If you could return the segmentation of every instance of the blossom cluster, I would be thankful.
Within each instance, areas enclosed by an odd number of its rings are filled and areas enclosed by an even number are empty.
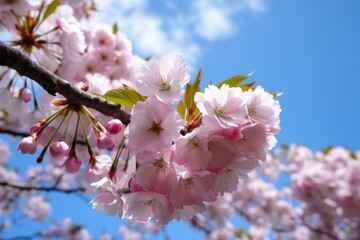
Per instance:
[[[360,157],[359,153],[352,153],[348,150],[341,147],[330,147],[324,151],[313,154],[308,148],[294,145],[288,150],[287,155],[289,171],[292,173],[292,187],[293,195],[304,203],[303,207],[302,218],[305,223],[314,227],[322,229],[336,236],[341,239],[358,239],[360,230],[360,161]]]
[[[266,162],[262,162],[258,171],[251,173],[249,179],[239,182],[236,190],[219,198],[215,202],[207,204],[207,211],[201,214],[196,215],[192,222],[194,227],[207,231],[210,239],[230,239],[235,236],[244,239],[267,239],[271,236],[276,236],[281,239],[359,239],[360,216],[358,212],[360,208],[359,181],[360,153],[354,153],[342,147],[330,147],[324,151],[314,152],[306,146],[290,145],[291,146],[276,149],[273,155],[268,154]],[[234,224],[233,217],[237,216],[249,223],[249,227],[238,227]]]
[[[202,91],[199,86],[200,76],[196,80],[197,84],[190,84],[190,75],[182,56],[167,57],[156,55],[146,61],[133,54],[130,41],[118,29],[105,26],[91,26],[91,22],[79,21],[91,9],[85,0],[72,5],[64,4],[58,5],[59,1],[41,1],[28,7],[26,12],[17,12],[16,8],[31,1],[0,3],[7,7],[0,11],[1,16],[13,16],[1,23],[14,30],[12,45],[19,48],[50,71],[65,79],[82,90],[115,102],[121,101],[124,110],[131,114],[131,122],[126,126],[117,119],[111,119],[80,105],[74,104],[65,99],[44,94],[40,99],[42,108],[38,105],[36,96],[33,100],[35,109],[18,124],[30,126],[30,136],[26,137],[19,143],[18,148],[22,153],[36,154],[39,144],[43,147],[36,162],[42,162],[48,152],[51,164],[65,168],[68,173],[75,173],[84,170],[88,179],[93,181],[92,186],[100,190],[91,203],[94,209],[106,211],[108,215],[116,215],[143,222],[153,219],[163,224],[175,219],[187,219],[204,210],[206,202],[214,202],[219,196],[236,190],[239,179],[245,179],[266,157],[267,151],[276,144],[275,134],[280,131],[279,122],[280,106],[274,96],[260,87],[225,81],[217,85],[209,85]],[[12,79],[19,76],[2,67],[1,82],[8,87],[0,90],[7,92],[6,98],[19,100],[28,108],[31,92],[25,91],[32,82],[26,79],[20,92]],[[10,119],[6,116],[14,114],[8,105],[1,106],[1,110],[4,114],[4,124]],[[83,167],[84,160],[88,160],[87,168]],[[79,14],[78,9],[84,10],[85,14]],[[109,98],[114,93],[115,97]]]
[[[183,88],[189,79],[183,59],[179,56],[168,60],[160,56],[156,56],[149,61],[139,71],[137,82],[144,87],[138,90],[148,98],[144,101],[139,101],[131,110],[131,121],[124,131],[124,143],[126,147],[120,155],[120,159],[117,165],[101,166],[107,168],[116,167],[114,175],[108,174],[93,185],[103,188],[104,192],[99,194],[92,202],[95,209],[104,209],[110,214],[119,214],[138,221],[147,221],[152,218],[164,224],[173,219],[186,219],[205,208],[204,202],[212,202],[216,200],[218,195],[235,190],[239,179],[246,178],[248,173],[258,166],[260,160],[265,161],[267,150],[275,144],[274,134],[278,132],[280,107],[271,94],[266,92],[260,87],[244,91],[239,87],[230,87],[224,83],[220,88],[211,84],[204,91],[195,94],[194,101],[202,117],[201,125],[181,136],[181,131],[187,123],[180,117],[174,106],[182,96]],[[128,191],[132,193],[121,193]]]

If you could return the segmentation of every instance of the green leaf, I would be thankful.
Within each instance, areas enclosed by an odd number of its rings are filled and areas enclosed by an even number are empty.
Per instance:
[[[330,151],[335,147],[331,145],[322,150],[323,154],[326,155],[330,153]]]
[[[185,115],[186,109],[184,104],[183,101],[180,101],[178,105],[177,106],[177,110],[179,114],[181,117],[181,118],[185,119]]]
[[[107,92],[103,95],[97,95],[108,101],[116,103],[121,105],[122,106],[132,107],[139,101],[145,101],[146,97],[141,95],[135,90],[125,85],[124,84],[124,89],[117,89],[111,90]]]
[[[53,0],[48,6],[45,11],[42,19],[42,22],[48,17],[56,11],[57,7],[61,5],[61,1],[59,0]]]
[[[246,91],[253,87],[253,85],[257,82],[255,81],[245,84],[241,84],[240,87],[243,91]]]
[[[357,155],[355,153],[351,152],[349,155],[352,160],[357,160]]]
[[[118,31],[118,24],[115,22],[112,27],[112,30],[115,35]]]
[[[187,84],[187,85],[184,98],[186,108],[189,109],[192,105],[194,101],[194,99],[195,93],[200,91],[200,89],[199,85],[202,79],[202,73],[201,69],[200,69],[195,80],[193,84]]]
[[[270,92],[269,92],[273,97],[274,98],[278,97],[284,94],[286,91],[285,90],[283,91],[278,93]]]
[[[237,75],[232,77],[225,80],[224,80],[216,85],[218,88],[222,88],[220,87],[225,84],[229,85],[229,87],[239,87],[242,82],[248,78],[253,74],[253,72],[247,75]]]

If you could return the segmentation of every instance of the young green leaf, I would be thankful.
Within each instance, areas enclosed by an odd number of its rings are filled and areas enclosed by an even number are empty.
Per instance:
[[[182,119],[185,119],[185,115],[186,109],[184,104],[183,101],[180,101],[177,106],[177,110]]]
[[[244,84],[241,84],[240,87],[243,91],[246,91],[253,87],[253,85],[257,82],[255,81],[252,82]]]
[[[118,31],[118,24],[115,22],[112,27],[112,30],[115,35]]]
[[[270,92],[269,92],[273,97],[274,98],[278,97],[284,94],[286,91],[285,90],[283,91],[278,93]]]
[[[124,89],[117,89],[111,90],[107,92],[103,95],[97,95],[108,101],[113,102],[119,104],[123,106],[132,107],[139,101],[143,101],[146,100],[146,97],[141,95],[135,90],[131,88],[126,86]]]
[[[61,1],[59,0],[53,0],[48,6],[45,11],[43,15],[42,22],[48,17],[56,11],[57,7],[61,5]]]
[[[201,69],[200,69],[195,80],[193,84],[187,84],[184,99],[186,108],[189,109],[190,109],[194,100],[194,96],[196,92],[200,91],[200,87],[199,86],[202,79],[202,73]]]
[[[230,78],[224,80],[216,85],[218,88],[222,88],[220,87],[225,84],[229,85],[229,87],[239,87],[242,82],[248,78],[253,74],[253,72],[247,75],[237,75]]]

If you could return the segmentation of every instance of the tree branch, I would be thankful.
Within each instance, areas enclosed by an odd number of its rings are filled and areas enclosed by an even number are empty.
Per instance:
[[[25,137],[30,136],[30,134],[26,132],[12,130],[8,129],[4,129],[0,127],[0,133],[8,134],[13,136],[16,137]]]
[[[5,186],[15,188],[24,191],[37,191],[54,192],[69,193],[67,194],[74,193],[84,192],[87,191],[83,188],[65,189],[59,188],[55,186],[49,187],[39,186],[27,185],[23,183],[19,182],[14,182],[0,181],[0,186]]]
[[[0,42],[0,65],[8,67],[17,71],[21,75],[28,77],[35,81],[45,89],[49,94],[54,95],[58,93],[64,96],[70,103],[82,105],[92,108],[104,114],[121,120],[123,124],[128,124],[130,121],[130,114],[122,110],[120,104],[110,103],[103,99],[73,87],[69,82],[60,78],[32,60],[26,55],[19,50],[13,48],[1,41]]]

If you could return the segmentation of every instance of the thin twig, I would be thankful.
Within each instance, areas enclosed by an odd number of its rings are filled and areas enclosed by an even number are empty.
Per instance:
[[[13,136],[16,137],[25,137],[30,136],[30,134],[26,132],[18,131],[7,129],[0,128],[0,133],[8,134]]]
[[[0,186],[3,186],[10,187],[25,191],[35,191],[54,192],[69,193],[67,194],[75,193],[84,192],[87,190],[84,188],[65,189],[59,188],[55,186],[49,187],[41,186],[27,185],[21,182],[14,182],[0,181]]]
[[[28,77],[36,82],[40,85],[50,94],[55,96],[56,93],[63,95],[70,103],[82,105],[92,108],[104,114],[121,120],[123,124],[128,124],[130,121],[130,114],[121,109],[120,104],[110,103],[103,99],[76,88],[69,82],[57,76],[29,58],[26,54],[0,41],[0,65],[8,67],[17,71],[21,75]]]
[[[37,237],[41,236],[40,232],[37,232],[37,233],[21,236],[17,236],[6,238],[0,238],[0,240],[31,240]]]

